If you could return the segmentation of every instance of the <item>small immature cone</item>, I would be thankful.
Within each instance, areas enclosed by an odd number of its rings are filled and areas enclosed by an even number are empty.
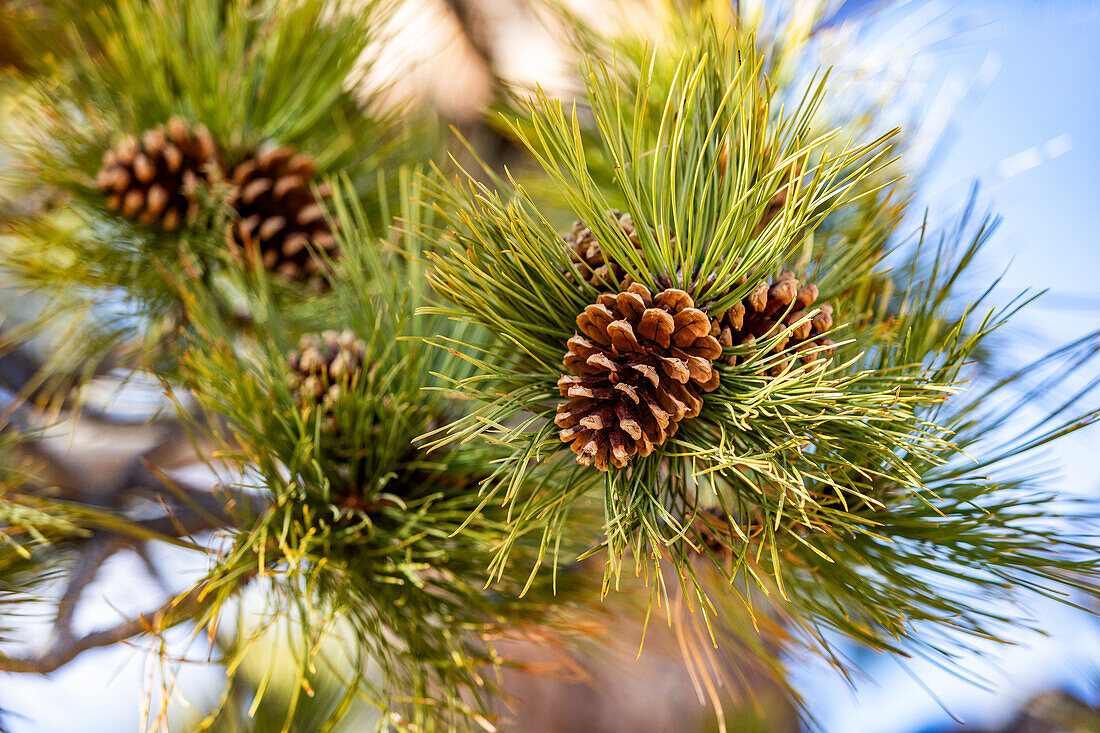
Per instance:
[[[759,539],[764,530],[763,518],[759,508],[746,516],[732,517],[718,506],[699,510],[690,526],[689,535],[697,544],[702,545],[699,549],[701,555],[705,555],[708,551],[718,560],[727,560],[733,557],[746,540],[751,542]],[[797,525],[804,531],[804,525]]]
[[[290,369],[289,385],[294,392],[299,408],[317,408],[324,412],[326,428],[333,431],[338,430],[333,413],[333,406],[346,392],[353,379],[364,370],[367,345],[350,330],[339,332],[327,330],[321,334],[307,334],[300,339],[298,349],[288,353],[287,362]]]
[[[139,139],[131,137],[104,154],[102,167],[97,176],[97,186],[107,195],[107,207],[125,217],[173,232],[196,215],[199,206],[193,195],[198,185],[221,177],[216,147],[209,133],[203,127],[192,127],[180,118],[174,118],[165,125],[160,125],[144,132]]]
[[[753,236],[757,236],[780,215],[789,198],[797,195],[802,183],[802,173],[808,154],[804,153],[789,164],[782,172],[781,186],[768,202],[760,220],[754,229]],[[719,181],[725,177],[729,163],[731,145],[736,155],[737,145],[736,140],[726,140],[719,155],[718,165]]]
[[[718,387],[719,375],[712,362],[721,356],[721,346],[711,334],[712,324],[704,312],[694,307],[693,299],[683,290],[667,289],[652,297],[648,289],[636,283],[616,295],[604,293],[575,319],[579,332],[568,340],[564,364],[568,372],[557,381],[561,395],[568,399],[558,406],[555,421],[562,441],[570,443],[579,463],[607,470],[608,466],[625,467],[634,454],[646,456],[676,432],[679,421],[698,415],[702,405],[700,395]]]
[[[827,303],[818,305],[819,312],[811,319],[804,320],[813,308],[818,295],[818,288],[812,284],[802,285],[791,271],[783,271],[770,285],[762,279],[744,299],[715,317],[711,333],[723,347],[750,345],[776,336],[793,325],[799,324],[779,339],[774,348],[774,354],[793,346],[803,361],[810,362],[822,355],[828,356],[835,352],[833,341],[821,335],[833,327],[833,307]],[[727,357],[727,363],[735,364],[743,362],[747,356]],[[785,362],[772,367],[769,371],[774,375],[784,370]]]
[[[780,215],[789,198],[797,196],[802,182],[801,174],[806,158],[804,154],[792,162],[783,172],[783,184],[768,202],[764,214],[754,230],[754,236],[758,235]]]
[[[621,266],[607,258],[600,243],[589,227],[582,220],[576,220],[573,225],[571,233],[563,236],[570,258],[580,272],[582,278],[594,287],[601,290],[627,288],[633,283],[633,279],[627,275]],[[626,237],[636,249],[640,250],[642,245],[636,226],[630,214],[610,209],[607,214],[622,230]]]
[[[256,252],[267,270],[293,280],[306,281],[317,278],[324,264],[310,253],[310,249],[335,255],[336,239],[325,219],[322,205],[315,199],[311,184],[316,173],[316,165],[312,157],[288,147],[266,149],[240,163],[234,170],[230,179],[235,192],[230,202],[239,217],[229,225],[228,236],[231,245]],[[321,199],[328,198],[329,192],[323,184],[317,189]]]

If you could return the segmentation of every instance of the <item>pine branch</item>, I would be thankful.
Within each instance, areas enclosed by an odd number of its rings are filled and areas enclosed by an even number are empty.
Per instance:
[[[178,441],[178,428],[150,450],[135,457],[119,477],[92,497],[81,484],[87,469],[57,462],[54,454],[40,451],[40,456],[56,464],[47,472],[50,477],[65,480],[49,489],[42,488],[43,475],[9,477],[0,492],[0,509],[4,509],[3,537],[17,549],[43,566],[54,559],[75,554],[77,559],[68,572],[63,592],[57,601],[50,650],[34,659],[5,659],[0,670],[47,672],[66,663],[86,649],[114,643],[147,631],[149,614],[78,639],[73,635],[70,624],[86,588],[94,581],[104,563],[119,552],[129,549],[145,559],[151,572],[156,573],[144,549],[150,541],[172,542],[194,549],[193,536],[234,527],[242,514],[258,509],[243,494],[229,505],[227,496],[188,481],[171,480],[149,462],[174,451],[174,443]],[[162,506],[163,515],[140,519],[128,518],[121,506],[139,494]],[[14,445],[21,453],[34,455],[40,444],[25,436]],[[67,528],[45,518],[55,516],[66,517],[70,524]],[[15,592],[5,574],[5,594]],[[155,612],[163,617],[171,603]],[[18,566],[4,567],[5,572],[17,571]],[[43,581],[49,576],[44,572],[38,579]]]
[[[200,404],[225,420],[230,429],[211,436],[220,443],[233,436],[220,455],[239,465],[265,506],[232,532],[232,545],[211,575],[228,579],[247,567],[271,576],[273,605],[297,608],[305,641],[295,660],[304,678],[321,640],[338,628],[350,628],[350,654],[380,669],[377,678],[348,681],[382,709],[422,728],[467,728],[485,714],[495,684],[486,670],[498,665],[490,640],[500,631],[567,622],[547,582],[532,583],[527,597],[520,597],[524,578],[508,574],[505,594],[484,589],[484,569],[504,529],[500,509],[478,511],[477,483],[491,470],[493,452],[452,446],[432,456],[417,448],[413,441],[464,408],[438,387],[442,375],[467,375],[470,370],[456,355],[426,347],[421,339],[428,334],[465,333],[467,328],[441,318],[414,318],[415,309],[426,299],[426,265],[418,239],[395,230],[380,240],[347,180],[333,181],[332,211],[342,223],[337,235],[344,258],[327,277],[330,299],[318,299],[315,312],[291,319],[271,294],[271,279],[261,270],[238,270],[257,329],[255,342],[242,343],[228,330],[211,297],[184,281],[193,336],[183,366]],[[410,229],[430,224],[433,216],[415,203],[411,174],[402,173],[402,215]],[[533,551],[532,542],[515,542],[517,558]]]
[[[495,93],[499,94],[507,89],[507,85],[500,75],[497,63],[495,44],[493,43],[491,30],[482,10],[478,5],[470,0],[444,0],[453,17],[457,20],[465,38],[480,60],[484,69],[492,84]]]
[[[52,642],[47,650],[39,655],[27,657],[8,657],[0,654],[0,671],[7,672],[45,674],[55,671],[90,649],[109,646],[148,634],[156,635],[173,626],[193,619],[206,611],[208,606],[202,602],[207,588],[200,586],[182,595],[168,599],[160,605],[111,627],[103,629],[78,637],[70,635],[64,626],[55,630]],[[66,623],[68,618],[58,619]]]
[[[125,544],[121,537],[109,535],[96,535],[84,543],[79,559],[71,572],[65,589],[57,604],[52,635],[55,639],[55,645],[71,644],[75,640],[72,631],[72,619],[80,599],[86,587],[95,580],[105,562],[117,553]]]
[[[973,296],[963,294],[964,277],[996,226],[991,217],[972,225],[969,214],[937,234],[925,226],[894,274],[880,269],[905,207],[891,202],[891,137],[840,143],[847,130],[824,131],[814,120],[827,92],[816,81],[786,115],[771,110],[775,95],[752,37],[737,44],[709,32],[695,50],[673,61],[644,54],[637,66],[622,58],[589,64],[587,93],[594,120],[584,124],[577,110],[537,93],[510,128],[538,162],[576,223],[567,235],[523,182],[432,176],[422,184],[444,223],[420,232],[434,243],[432,281],[443,304],[421,312],[469,321],[490,335],[479,340],[429,337],[429,344],[464,355],[475,373],[447,384],[478,407],[428,439],[431,446],[482,439],[506,452],[482,486],[485,506],[506,506],[509,532],[489,567],[491,580],[508,568],[513,538],[540,536],[539,565],[573,529],[568,515],[587,501],[602,505],[605,536],[581,556],[603,555],[605,594],[639,575],[661,607],[673,601],[663,570],[671,562],[685,599],[719,641],[714,622],[746,608],[754,618],[778,618],[797,642],[848,669],[823,631],[835,631],[880,651],[935,655],[985,639],[1008,641],[1006,614],[982,601],[990,595],[1043,595],[1072,604],[1100,592],[1100,569],[1089,533],[1096,514],[1076,504],[1049,505],[1034,476],[1019,476],[1012,461],[1096,420],[1098,411],[1082,406],[1097,380],[1036,425],[1028,440],[999,442],[1004,416],[973,414],[971,401],[993,403],[1022,376],[985,391],[969,383],[971,361],[991,343],[990,335],[1031,299],[1024,293],[995,308],[996,280]],[[1093,364],[1100,348],[1088,340],[1047,358]],[[1083,529],[1072,538],[1049,529],[1058,520]],[[1054,390],[1065,375],[1056,375],[1042,389]]]

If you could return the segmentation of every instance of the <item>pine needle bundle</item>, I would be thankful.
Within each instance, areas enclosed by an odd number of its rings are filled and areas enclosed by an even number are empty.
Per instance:
[[[330,276],[330,301],[320,301],[310,316],[287,319],[273,302],[264,271],[252,271],[250,291],[256,293],[257,341],[234,339],[209,303],[191,297],[199,338],[183,365],[201,403],[228,424],[223,455],[245,471],[242,486],[259,499],[259,511],[242,517],[229,549],[206,583],[232,587],[242,576],[272,577],[275,608],[293,608],[303,631],[301,669],[312,668],[321,640],[334,633],[347,634],[354,673],[343,681],[351,689],[361,689],[394,725],[420,730],[491,726],[492,696],[501,659],[490,642],[501,635],[523,636],[524,630],[542,625],[565,628],[570,614],[540,583],[527,598],[519,598],[522,578],[511,578],[491,593],[484,588],[484,568],[507,530],[500,512],[478,513],[477,485],[485,478],[493,451],[448,449],[430,457],[412,444],[415,437],[456,417],[455,406],[432,375],[466,370],[452,355],[427,348],[421,338],[449,330],[445,321],[412,317],[427,288],[419,252],[400,243],[392,251],[379,241],[347,178],[334,197],[334,213],[345,225],[338,236],[347,261]],[[249,655],[249,644],[241,644],[237,656]],[[528,542],[520,554],[535,550]]]
[[[509,451],[483,489],[485,501],[510,507],[514,536],[541,530],[548,552],[568,530],[570,509],[602,494],[604,534],[588,551],[605,557],[605,590],[618,586],[629,562],[663,605],[669,602],[663,566],[682,583],[686,601],[708,621],[723,602],[755,605],[762,597],[815,647],[828,627],[880,649],[900,650],[908,638],[933,647],[942,633],[996,638],[997,619],[967,616],[973,598],[989,589],[986,579],[961,573],[965,587],[956,594],[900,579],[931,573],[958,581],[961,567],[983,565],[999,589],[1096,590],[1096,562],[1076,540],[1058,538],[1003,485],[960,467],[970,447],[957,422],[966,413],[962,369],[992,332],[1023,303],[986,307],[989,291],[959,312],[945,305],[989,232],[985,226],[968,246],[946,234],[931,274],[917,266],[896,278],[878,269],[901,213],[883,191],[882,171],[891,163],[890,134],[862,143],[818,130],[813,117],[826,92],[816,81],[793,109],[771,109],[773,96],[753,41],[735,42],[712,32],[666,76],[646,56],[636,68],[626,59],[590,63],[585,80],[601,157],[614,173],[610,185],[593,174],[579,113],[539,93],[511,129],[539,162],[563,203],[599,247],[599,257],[577,256],[578,230],[549,220],[522,184],[496,179],[496,187],[438,175],[424,183],[446,224],[421,234],[441,246],[432,280],[451,305],[425,310],[476,324],[492,335],[484,341],[431,340],[465,355],[478,373],[451,384],[483,406],[439,433],[436,444],[482,437]],[[514,490],[543,470],[560,477],[537,497],[520,500]],[[874,199],[863,215],[836,221],[849,203]],[[1051,429],[1057,434],[1096,417],[1086,410]],[[507,544],[494,559],[493,573],[509,566]],[[819,237],[829,221],[847,235]],[[654,106],[648,94],[667,87],[670,93]],[[952,247],[960,249],[955,271],[947,265]]]

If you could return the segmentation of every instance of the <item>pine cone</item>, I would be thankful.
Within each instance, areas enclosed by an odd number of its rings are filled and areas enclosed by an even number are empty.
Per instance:
[[[725,511],[718,506],[698,511],[692,523],[692,537],[711,551],[714,555],[721,558],[730,554],[735,545],[736,539],[740,539],[730,528],[729,519]]]
[[[791,163],[786,169],[783,174],[784,183],[768,202],[764,214],[754,230],[753,236],[757,236],[773,222],[782,212],[787,203],[788,198],[797,195],[802,183],[801,173],[807,156],[803,155]]]
[[[311,245],[315,250],[334,253],[337,241],[324,217],[322,206],[315,198],[310,186],[317,169],[312,157],[288,147],[281,147],[262,151],[241,163],[234,169],[231,180],[235,187],[235,193],[230,202],[239,218],[229,226],[228,236],[231,245],[246,248],[255,247],[265,268],[293,280],[306,281],[314,278],[322,269],[322,261],[312,256],[307,245]],[[323,184],[318,192],[322,200],[331,194]]]
[[[343,395],[351,382],[365,368],[366,344],[351,331],[346,330],[341,333],[326,331],[319,335],[307,334],[300,339],[298,349],[287,354],[287,362],[290,369],[289,385],[294,392],[299,407],[304,410],[316,407],[323,411],[327,429],[336,431],[337,427],[333,414],[333,406]]]
[[[700,393],[715,390],[720,377],[712,362],[721,356],[721,346],[711,334],[712,324],[704,312],[695,308],[692,298],[683,290],[667,289],[653,297],[645,287],[636,283],[617,295],[603,294],[575,319],[580,332],[569,339],[563,365],[570,372],[557,381],[562,396],[570,399],[558,406],[555,420],[561,441],[570,443],[579,463],[607,470],[608,464],[622,468],[635,453],[646,456],[675,432],[680,420],[698,415],[701,408]]]
[[[600,244],[593,233],[583,221],[578,220],[573,223],[572,233],[563,236],[571,260],[577,267],[583,279],[594,287],[601,290],[618,287],[629,288],[633,281],[618,264],[607,260]],[[636,249],[641,250],[641,244],[636,227],[630,214],[625,214],[617,210],[609,210],[606,215],[616,222]]]
[[[747,515],[730,517],[720,506],[700,510],[695,516],[687,534],[696,544],[704,546],[699,548],[699,556],[706,556],[706,549],[718,560],[730,560],[746,542],[759,542],[764,532],[764,520],[759,508]],[[741,531],[731,528],[731,522]],[[798,525],[804,530],[804,525]]]
[[[200,182],[208,182],[214,177],[220,177],[216,148],[210,134],[202,127],[192,128],[180,118],[173,118],[164,126],[159,125],[143,133],[140,141],[132,137],[104,154],[102,167],[97,176],[98,187],[107,194],[107,208],[118,211],[126,218],[137,218],[143,225],[158,222],[165,231],[175,231],[184,222],[195,217],[198,206],[191,193]]]
[[[754,229],[753,236],[758,236],[782,211],[790,196],[796,196],[802,184],[802,176],[803,168],[808,158],[808,153],[804,153],[788,165],[782,174],[784,183],[768,202],[760,220]],[[728,164],[730,144],[727,140],[719,157],[719,178],[724,178]],[[736,151],[736,140],[733,147]]]
[[[818,289],[813,283],[802,286],[791,271],[783,271],[770,286],[763,280],[740,302],[715,317],[711,333],[723,347],[752,344],[758,339],[772,338],[788,327],[804,319],[817,299]],[[777,353],[793,345],[802,359],[807,362],[813,361],[820,355],[830,355],[836,351],[833,341],[820,335],[833,326],[832,307],[826,303],[819,306],[819,312],[811,319],[788,331],[775,345],[773,352]],[[772,367],[768,372],[777,375],[787,366],[785,361]],[[743,362],[747,356],[727,357],[727,363],[734,364]]]

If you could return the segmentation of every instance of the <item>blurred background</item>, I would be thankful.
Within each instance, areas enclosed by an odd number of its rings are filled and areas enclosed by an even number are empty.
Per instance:
[[[1000,0],[880,2],[856,0],[831,4],[819,25],[818,52],[833,65],[840,83],[868,84],[879,90],[883,127],[902,123],[910,133],[907,168],[918,175],[911,226],[915,232],[925,211],[934,222],[959,216],[977,185],[977,209],[998,212],[1003,221],[981,263],[984,274],[1002,275],[1005,291],[1048,291],[1001,335],[1012,344],[1000,357],[1021,363],[1100,327],[1100,126],[1100,3],[1083,0]],[[963,663],[985,686],[967,683],[929,663],[870,655],[849,647],[865,674],[846,682],[824,666],[792,660],[793,682],[823,732],[853,733],[1100,731],[1100,625],[1092,615],[1057,604],[1035,604],[1036,625],[1052,631],[1044,637],[1022,633],[1019,646],[990,650]],[[564,98],[574,91],[570,52],[535,7],[521,0],[410,0],[401,4],[377,72],[400,80],[392,92],[436,109],[480,147],[507,160],[508,148],[482,121],[497,84],[539,85]],[[546,683],[518,674],[509,679],[509,689],[520,698],[516,731],[704,731],[708,723],[670,640],[653,639],[640,662],[633,662],[637,634],[625,633],[620,658],[589,684]],[[0,674],[1,726],[13,733],[142,731],[142,702],[160,672],[146,642],[90,650],[57,671],[41,676]],[[56,446],[72,466],[92,466],[105,477],[122,469],[129,457],[165,438],[143,420],[163,406],[157,384],[95,394],[116,418],[102,425],[87,420],[74,435],[59,429]],[[144,569],[149,563],[165,578],[200,576],[204,569],[166,551],[163,557],[112,556],[89,588],[73,626],[94,628],[145,608],[161,596],[163,583]],[[214,695],[225,670],[205,663],[187,628],[179,627],[165,635],[173,656],[192,660],[175,670],[191,698],[175,701],[179,720],[201,718],[206,688]],[[1059,443],[1049,458],[1061,473],[1060,491],[1090,500],[1100,499],[1100,479],[1095,468],[1100,435],[1094,428]],[[795,731],[791,712],[780,706],[731,718],[733,730]],[[640,19],[621,17],[626,4],[571,0],[570,9],[599,28]],[[14,61],[12,47],[0,49],[0,63]],[[800,0],[788,0],[787,10],[797,13]],[[202,469],[180,464],[181,474]]]

